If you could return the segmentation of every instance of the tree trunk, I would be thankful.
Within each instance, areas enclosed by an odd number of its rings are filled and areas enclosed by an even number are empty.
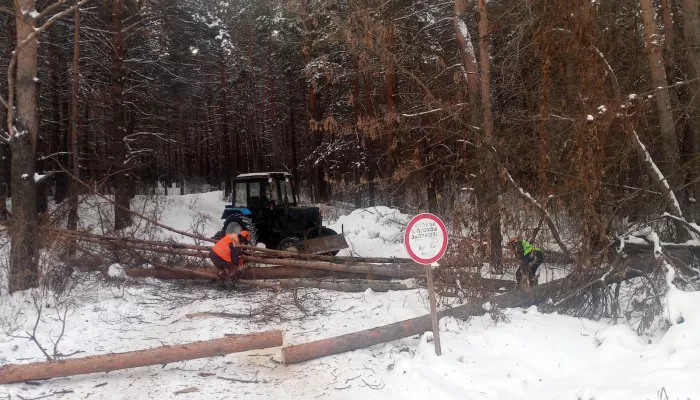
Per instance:
[[[475,191],[478,204],[477,208],[479,230],[481,235],[488,231],[491,265],[495,270],[499,270],[502,253],[501,245],[502,239],[500,223],[500,214],[498,210],[498,183],[496,173],[497,169],[492,156],[485,148],[493,143],[493,125],[490,101],[490,65],[488,47],[488,22],[485,4],[479,1],[479,21],[481,68],[481,74],[479,70],[473,44],[464,19],[464,0],[455,0],[454,15],[454,23],[457,40],[459,45],[467,88],[472,121],[474,125],[483,127],[483,135],[479,140],[486,145],[480,147],[477,151],[477,156],[481,161],[479,166],[483,169],[476,178]]]
[[[691,158],[689,168],[691,172],[687,180],[694,182],[691,187],[692,192],[695,200],[696,211],[700,214],[700,80],[700,36],[700,13],[697,0],[682,0],[682,11],[684,22],[683,32],[685,41],[685,46],[687,49],[688,79],[696,80],[689,84],[690,90],[690,102],[688,106],[689,126],[691,133]]]
[[[393,177],[394,160],[393,156],[394,142],[394,135],[395,121],[397,121],[397,116],[395,106],[395,94],[397,86],[397,81],[394,63],[392,59],[393,55],[395,27],[390,25],[386,34],[388,38],[387,47],[389,51],[386,76],[387,100],[387,118],[389,122],[387,125],[387,143],[386,148],[387,156],[385,176],[389,178]]]
[[[662,142],[663,156],[662,170],[669,181],[672,190],[677,189],[682,179],[679,163],[679,149],[671,105],[669,89],[658,89],[655,98],[659,117]],[[662,53],[663,49],[660,39],[655,18],[655,11],[651,0],[640,0],[646,47],[653,85],[656,88],[664,88],[668,85]]]
[[[7,208],[7,204],[6,200],[8,196],[8,181],[7,177],[9,170],[6,160],[11,158],[11,152],[9,147],[4,143],[0,143],[0,221],[6,221],[9,217],[9,211]],[[7,126],[5,121],[0,115],[0,126]]]
[[[674,62],[673,46],[674,38],[674,30],[672,10],[670,4],[671,0],[661,0],[662,16],[664,31],[664,44],[663,49],[664,51],[663,56],[666,61],[668,71],[672,71]],[[669,75],[670,81],[673,81],[673,76]]]
[[[49,85],[51,109],[51,117],[49,123],[44,122],[44,126],[48,125],[49,136],[48,140],[43,140],[44,146],[40,143],[37,152],[39,156],[43,156],[38,159],[36,168],[39,173],[43,174],[50,170],[60,170],[57,160],[59,157],[55,154],[62,151],[61,130],[60,121],[61,123],[61,102],[60,89],[61,83],[58,78],[61,74],[62,56],[58,48],[59,44],[57,39],[59,26],[55,25],[49,29],[49,36],[48,40],[49,46],[48,52],[49,64]],[[65,187],[63,187],[61,180],[56,177],[51,177],[54,184],[54,202],[57,204],[61,202],[65,195]],[[53,154],[53,158],[43,158]],[[48,186],[45,182],[42,186]]]
[[[318,127],[316,126],[317,118],[317,94],[313,82],[308,84],[307,113],[308,121],[307,125],[311,132],[311,152],[312,154],[318,150]],[[321,160],[310,158],[310,177],[309,182],[311,187],[312,203],[322,202],[322,190],[321,186],[323,180],[321,168]],[[311,61],[312,42],[310,36],[309,16],[307,15],[306,4],[306,0],[300,0],[300,9],[302,20],[302,25],[304,36],[306,37],[304,46],[302,49],[302,54],[304,58],[304,62],[308,65]]]
[[[479,86],[479,73],[473,44],[464,19],[464,0],[455,0],[454,13],[453,20],[458,44],[462,60],[464,77],[467,83],[467,92],[469,96],[470,108],[472,118],[474,125],[479,125],[481,122],[479,114],[480,103]]]
[[[6,201],[10,195],[9,191],[10,187],[9,184],[11,179],[10,170],[11,154],[9,144],[0,142],[0,221],[6,221],[9,216],[9,212]],[[8,124],[6,109],[0,104],[0,133],[6,132]],[[13,23],[14,18],[8,15],[5,25],[8,38],[12,38],[16,34]],[[9,44],[6,48],[5,59],[11,59],[13,48]],[[7,93],[5,86],[6,80],[0,79],[0,93]]]
[[[282,331],[269,331],[265,332],[239,335],[179,345],[164,346],[145,350],[92,356],[81,358],[26,364],[17,364],[0,367],[0,384],[12,383],[26,381],[111,371],[153,365],[162,365],[175,362],[226,355],[232,353],[282,346],[283,342]]]
[[[376,186],[377,170],[376,141],[371,135],[365,135],[365,145],[367,165],[366,167],[368,184],[369,206],[373,208],[376,204]],[[370,78],[365,75],[363,80],[364,92],[365,108],[368,118],[372,119],[376,118],[376,114],[372,100],[371,91]]]
[[[353,79],[352,101],[355,120],[355,124],[354,131],[356,139],[356,143],[354,151],[355,161],[353,170],[354,178],[355,208],[358,209],[361,207],[361,191],[360,187],[361,179],[362,152],[363,148],[362,133],[360,127],[362,114],[361,109],[359,67],[359,60],[355,63],[357,71]]]
[[[233,176],[231,157],[231,149],[232,137],[229,126],[228,109],[228,83],[223,56],[224,57],[222,52],[219,56],[219,69],[220,87],[222,118],[222,136],[221,134],[222,146],[223,178],[225,182],[224,186],[225,198],[228,198],[232,191],[232,174]]]
[[[116,231],[132,225],[131,215],[125,210],[130,210],[130,197],[129,190],[130,184],[128,176],[122,171],[124,167],[123,163],[126,158],[126,147],[124,141],[126,133],[125,129],[124,92],[124,70],[123,66],[124,52],[121,12],[122,0],[113,0],[112,7],[112,47],[111,52],[112,60],[112,122],[115,157],[112,164],[118,169],[114,176],[114,202],[122,208],[115,206],[114,211],[115,218],[114,225]]]
[[[8,129],[10,136],[10,145],[12,153],[12,171],[11,175],[13,224],[11,232],[10,275],[9,290],[12,292],[38,286],[38,237],[36,203],[36,186],[34,179],[36,158],[35,153],[39,122],[38,107],[37,64],[37,40],[33,39],[17,52],[15,75],[16,103],[16,117],[8,110]],[[34,33],[36,21],[21,10],[35,10],[35,0],[17,0],[16,23],[17,43],[20,43]]]
[[[296,134],[296,127],[295,110],[292,95],[290,90],[289,96],[290,102],[289,106],[290,120],[290,140],[292,163],[292,171],[295,185],[294,190],[298,195],[299,174],[298,167],[297,145]]]
[[[15,128],[19,133],[13,136],[10,141],[12,156],[12,205],[13,223],[11,231],[10,278],[9,288],[11,292],[22,290],[38,286],[38,226],[36,206],[36,185],[33,178],[35,173],[35,154],[30,135],[26,133],[23,115],[36,113],[36,108],[27,113],[23,110],[18,100],[18,116]],[[21,91],[24,86],[18,78],[17,89]],[[18,62],[18,72],[23,65]]]
[[[491,156],[487,151],[482,151],[485,161],[484,181],[486,200],[486,217],[488,221],[490,237],[490,256],[492,267],[497,271],[501,271],[502,245],[502,237],[498,195],[500,191],[496,172],[497,168]],[[489,35],[488,14],[485,0],[478,0],[479,14],[480,57],[481,69],[481,102],[483,114],[483,123],[484,141],[489,144],[494,142],[494,131],[491,108],[490,89],[490,68]]]
[[[71,108],[70,129],[70,137],[72,168],[74,177],[70,184],[69,213],[67,226],[69,230],[77,230],[78,218],[78,196],[80,192],[79,184],[75,180],[80,178],[78,138],[78,130],[79,108],[78,98],[79,94],[79,67],[80,45],[80,20],[81,16],[79,7],[77,8],[74,15],[74,46],[73,59]],[[69,255],[75,255],[75,246],[69,246]]]

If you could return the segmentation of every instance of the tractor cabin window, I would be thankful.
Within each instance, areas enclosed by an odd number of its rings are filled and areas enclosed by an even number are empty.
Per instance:
[[[234,203],[234,207],[247,207],[247,182],[239,182],[236,183]]]
[[[296,203],[296,199],[294,197],[292,186],[290,181],[287,177],[285,180],[281,182],[281,191],[282,201],[284,202],[286,197],[288,203],[294,204]]]
[[[270,198],[269,199],[275,203],[273,204],[280,204],[279,192],[278,191],[277,183],[276,179],[272,178],[271,177],[268,181],[269,194]]]
[[[260,182],[256,181],[257,182],[249,182],[249,188],[248,207],[255,208],[259,208],[263,206],[261,195],[261,188]]]

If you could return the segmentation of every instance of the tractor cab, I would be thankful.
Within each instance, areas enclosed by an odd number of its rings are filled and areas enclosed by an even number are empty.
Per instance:
[[[297,197],[292,185],[293,178],[291,174],[282,172],[272,172],[268,173],[251,173],[238,175],[235,180],[231,202],[231,206],[227,205],[221,219],[225,219],[230,215],[236,213],[247,215],[257,216],[263,208],[272,209],[276,207],[284,207],[285,204],[293,207],[297,205]]]
[[[238,175],[234,182],[231,204],[226,206],[222,216],[224,223],[222,230],[214,238],[219,238],[228,233],[237,233],[244,229],[250,231],[252,244],[264,243],[266,247],[290,251],[331,254],[336,254],[338,250],[349,247],[343,235],[339,235],[334,231],[323,226],[320,210],[316,207],[307,207],[298,205],[298,200],[292,175],[284,172],[267,172],[263,173],[251,173]]]

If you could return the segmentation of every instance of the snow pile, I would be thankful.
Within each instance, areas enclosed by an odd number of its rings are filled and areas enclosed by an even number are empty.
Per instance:
[[[403,244],[403,237],[406,226],[412,217],[401,213],[399,210],[383,206],[378,206],[354,210],[348,215],[340,216],[337,221],[328,226],[338,232],[344,231],[350,248],[343,251],[347,255],[354,254],[364,256],[408,257]]]
[[[108,268],[108,272],[107,272],[109,277],[115,279],[122,280],[126,279],[126,273],[124,269],[121,265],[117,263],[118,264],[113,264]]]
[[[658,398],[657,393],[663,388],[670,398],[696,398],[700,393],[700,383],[694,378],[700,371],[700,347],[697,342],[698,326],[674,325],[658,344],[646,344],[625,325],[609,326],[602,323],[559,315],[545,315],[532,308],[527,310],[508,310],[506,314],[510,322],[495,325],[489,317],[475,318],[466,323],[452,318],[444,318],[440,321],[443,356],[439,358],[434,356],[432,344],[419,343],[415,356],[404,354],[397,358],[387,386],[402,385],[413,399],[429,395],[438,398],[511,399],[547,398],[552,399],[643,399]],[[700,293],[687,293],[697,303],[700,299]],[[694,317],[700,318],[700,311],[694,311]]]

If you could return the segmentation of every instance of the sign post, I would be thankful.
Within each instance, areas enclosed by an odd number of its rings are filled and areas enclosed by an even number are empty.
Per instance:
[[[407,251],[411,258],[416,262],[425,265],[429,296],[434,342],[436,355],[441,355],[441,348],[439,334],[439,327],[434,285],[432,273],[432,268],[438,266],[437,262],[445,253],[448,241],[447,231],[444,224],[437,216],[428,213],[424,213],[415,216],[409,223],[404,234],[404,243]]]

